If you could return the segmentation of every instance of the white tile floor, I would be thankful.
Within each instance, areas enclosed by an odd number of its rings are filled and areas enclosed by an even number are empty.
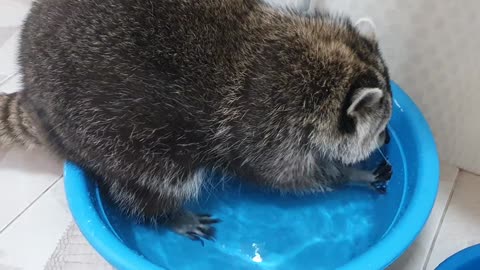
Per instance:
[[[35,270],[42,269],[71,220],[65,200],[63,190],[61,162],[42,152],[27,152],[16,149],[0,151],[0,270],[16,269]],[[480,188],[480,177],[460,170],[443,162],[441,168],[441,181],[439,194],[431,216],[424,230],[415,243],[390,269],[401,270],[434,269],[444,258],[465,247],[480,242],[480,198],[477,193]],[[30,5],[30,0],[0,0],[0,92],[12,92],[21,89],[16,63],[16,54],[19,26]]]

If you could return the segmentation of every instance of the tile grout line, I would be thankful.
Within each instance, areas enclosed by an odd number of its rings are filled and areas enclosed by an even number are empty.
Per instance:
[[[11,79],[17,75],[18,75],[18,72],[16,72],[8,76],[0,81],[0,86],[6,83]]]
[[[0,230],[0,235],[11,225],[21,216],[32,206],[46,193],[57,183],[62,180],[63,175],[61,175],[40,194],[30,203],[21,211],[9,222],[2,228]]]
[[[429,262],[439,234],[442,226],[452,198],[456,187],[458,177],[459,177],[461,169],[457,167],[457,170],[449,196],[447,200],[446,205],[442,213],[438,227],[436,229],[434,237],[432,241],[423,266],[422,269],[425,270],[428,265]]]

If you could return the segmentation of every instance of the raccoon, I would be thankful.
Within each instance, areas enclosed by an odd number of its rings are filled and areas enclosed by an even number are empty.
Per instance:
[[[5,146],[16,144],[30,147],[41,146],[85,169],[118,207],[128,214],[147,222],[162,225],[193,240],[212,239],[215,234],[214,224],[220,220],[207,214],[201,215],[184,210],[184,202],[197,198],[213,172],[253,181],[262,186],[284,192],[306,193],[326,191],[348,181],[359,181],[372,184],[386,182],[392,174],[391,166],[384,164],[373,172],[354,169],[352,164],[367,158],[374,150],[388,141],[387,125],[392,113],[392,99],[388,71],[372,31],[365,31],[365,22],[356,27],[346,18],[318,12],[309,14],[277,9],[257,0],[164,0],[160,1],[112,0],[44,0],[35,2],[24,24],[21,36],[19,61],[23,78],[24,91],[0,96],[0,143]]]

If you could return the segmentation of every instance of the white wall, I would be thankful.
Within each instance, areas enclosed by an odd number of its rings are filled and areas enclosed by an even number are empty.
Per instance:
[[[480,174],[480,14],[480,1],[476,0],[451,1],[445,0],[361,0],[287,0],[288,4],[295,4],[299,7],[322,8],[347,14],[355,20],[368,15],[375,21],[382,50],[390,68],[392,77],[417,103],[428,120],[435,135],[441,158],[451,163]],[[269,2],[286,2],[281,0],[265,0]]]

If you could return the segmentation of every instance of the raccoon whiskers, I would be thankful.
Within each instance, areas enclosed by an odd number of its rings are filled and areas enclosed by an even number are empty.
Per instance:
[[[384,160],[388,165],[391,165],[390,161],[388,159],[384,153],[383,152],[381,148],[378,144],[378,142],[376,142],[377,147],[377,151],[380,153]]]

